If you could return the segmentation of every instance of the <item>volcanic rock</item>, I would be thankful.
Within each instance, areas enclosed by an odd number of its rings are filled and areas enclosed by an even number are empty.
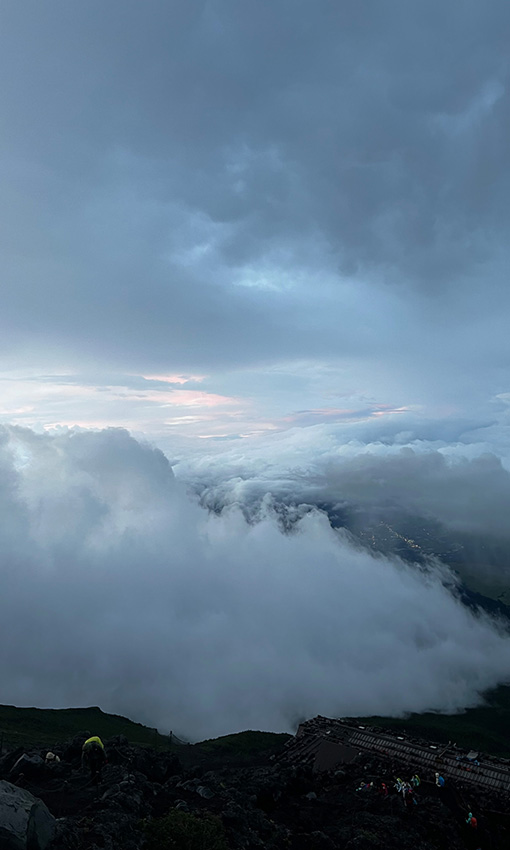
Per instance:
[[[0,845],[3,850],[48,850],[55,835],[55,820],[44,803],[29,792],[3,780],[0,783]]]

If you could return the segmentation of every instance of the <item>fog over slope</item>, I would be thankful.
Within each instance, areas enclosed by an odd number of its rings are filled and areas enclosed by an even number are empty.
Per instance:
[[[39,435],[28,429],[6,428],[1,431],[1,555],[3,579],[0,616],[6,638],[2,643],[3,702],[54,707],[91,704],[197,739],[249,728],[290,731],[299,718],[316,714],[392,713],[430,709],[452,710],[476,703],[482,690],[509,678],[510,640],[502,627],[483,614],[475,616],[456,599],[453,576],[439,564],[419,568],[363,550],[346,532],[332,530],[326,514],[311,509],[285,534],[268,498],[259,503],[257,517],[247,521],[240,506],[232,505],[219,513],[207,511],[174,474],[164,454],[119,430]],[[398,463],[408,464],[416,480],[427,480],[426,468],[435,470],[439,493],[450,480],[452,488],[479,490],[480,481],[496,483],[505,498],[508,474],[496,462],[468,460],[450,469],[431,456],[393,455],[372,459],[395,480]],[[347,488],[362,490],[363,456],[332,468],[325,453],[330,485],[346,472]],[[320,485],[303,473],[303,491]]]
[[[269,492],[274,502],[289,506],[313,505],[322,507],[335,522],[362,536],[381,523],[395,531],[404,530],[421,543],[422,554],[450,554],[452,563],[480,589],[498,591],[509,602],[510,570],[508,555],[510,548],[510,447],[508,443],[508,412],[503,408],[491,420],[450,418],[441,420],[427,419],[409,413],[385,415],[371,420],[296,428],[251,441],[248,452],[240,440],[216,454],[188,456],[175,466],[178,476],[189,482],[203,504],[216,511],[227,505],[240,504],[247,516],[255,515]]]

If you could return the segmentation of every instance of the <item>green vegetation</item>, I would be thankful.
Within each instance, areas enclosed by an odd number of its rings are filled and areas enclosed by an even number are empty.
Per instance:
[[[372,844],[375,846],[380,847],[380,836],[374,832],[363,828],[357,831],[356,838],[355,840],[358,841],[363,840],[365,843]]]
[[[285,733],[277,733],[253,731],[246,731],[238,733],[204,741],[199,744],[195,745],[202,752],[209,755],[245,757],[249,758],[271,750],[275,751],[283,746],[292,736]]]
[[[413,736],[443,743],[454,742],[460,747],[469,748],[505,757],[510,757],[510,740],[509,736],[510,720],[510,687],[502,686],[485,695],[486,705],[468,710],[461,714],[449,715],[432,713],[412,714],[402,719],[375,716],[371,717],[357,718],[363,725],[372,725],[399,730]]]
[[[178,810],[172,810],[167,816],[144,824],[147,840],[147,850],[228,850],[223,827],[219,818],[209,814],[200,817]]]
[[[169,748],[169,738],[158,734],[156,730],[134,722],[122,716],[107,714],[97,707],[61,709],[20,708],[6,705],[0,705],[0,741],[3,733],[4,746],[15,747],[21,745],[49,745],[72,737],[81,731],[89,730],[93,734],[106,738],[121,734],[126,736],[131,744]]]

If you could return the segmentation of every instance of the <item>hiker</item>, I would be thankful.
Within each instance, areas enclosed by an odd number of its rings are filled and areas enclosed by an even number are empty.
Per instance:
[[[443,777],[437,772],[435,774],[435,783],[439,788],[443,788],[445,784],[445,781]]]
[[[102,768],[107,761],[103,743],[98,736],[93,736],[85,741],[82,747],[82,767],[89,767],[91,775],[91,780],[97,782],[101,781],[101,772]]]
[[[409,807],[413,805],[417,805],[417,801],[414,795],[414,792],[411,787],[408,787],[405,792],[404,797],[405,807]]]
[[[401,788],[402,798],[405,805],[406,803],[406,796],[410,790],[411,791],[412,791],[411,787],[408,783],[404,782],[403,781]]]
[[[388,797],[388,789],[387,785],[383,782],[381,782],[379,787],[378,794],[382,796],[384,798]]]
[[[477,829],[478,823],[477,824],[477,819],[470,811],[466,820],[466,822],[471,828],[476,829]]]
[[[411,779],[410,782],[412,787],[415,788],[419,787],[421,783],[421,781],[418,775],[419,774],[414,774]]]

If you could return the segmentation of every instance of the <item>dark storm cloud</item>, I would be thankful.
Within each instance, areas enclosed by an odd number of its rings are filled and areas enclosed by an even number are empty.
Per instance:
[[[409,338],[400,330],[389,344],[382,317],[390,323],[396,305],[374,294],[381,281],[399,284],[408,322],[421,324],[425,338],[444,308],[448,319],[439,331],[441,356],[449,357],[448,336],[500,296],[507,303],[502,275],[508,219],[508,62],[505,38],[510,16],[505,2],[342,2],[202,2],[92,3],[72,5],[56,2],[4,5],[0,67],[5,128],[2,138],[7,230],[4,272],[4,348],[27,347],[112,360],[197,366],[202,363],[257,362],[280,356],[355,353],[372,346],[391,359],[396,345],[406,349]],[[371,282],[367,292],[346,299],[338,274],[358,274]],[[484,355],[489,328],[479,328],[480,359],[506,357],[499,348]],[[452,314],[447,292],[463,299]]]

